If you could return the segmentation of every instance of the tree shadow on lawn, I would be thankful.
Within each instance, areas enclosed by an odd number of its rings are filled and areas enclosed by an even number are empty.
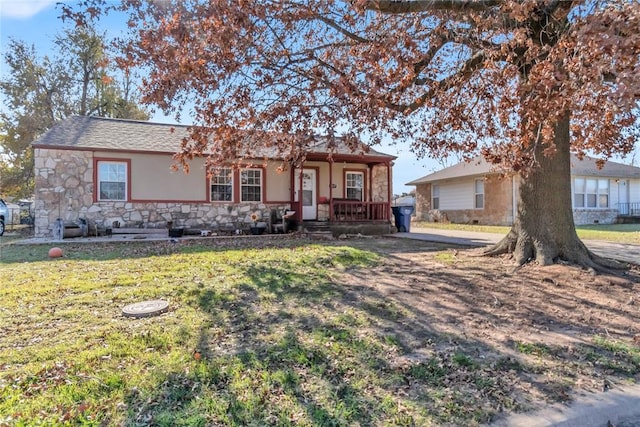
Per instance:
[[[532,282],[511,283],[507,277],[494,275],[479,266],[463,269],[416,265],[401,255],[388,254],[388,259],[379,265],[338,271],[330,266],[317,265],[303,273],[286,264],[245,266],[246,282],[230,291],[233,297],[225,298],[206,287],[191,291],[188,301],[210,314],[211,323],[200,331],[199,343],[189,370],[165,373],[148,395],[133,393],[126,397],[130,416],[127,424],[186,425],[358,425],[387,424],[410,425],[476,425],[492,421],[503,411],[520,411],[532,408],[533,400],[567,401],[584,376],[602,384],[603,378],[638,378],[640,358],[637,353],[625,353],[604,341],[593,342],[589,338],[604,331],[594,322],[567,317],[566,312],[580,303],[597,309],[610,308],[575,295],[558,297],[551,287]],[[547,307],[522,306],[512,298],[515,286],[524,292],[533,287]],[[558,339],[547,344],[539,339],[552,332]],[[520,328],[528,329],[526,334],[515,333]],[[629,315],[627,311],[617,310],[617,315]]]
[[[95,261],[144,258],[152,256],[161,256],[179,253],[193,253],[209,251],[224,251],[229,250],[292,247],[309,244],[309,240],[302,235],[241,236],[236,238],[222,237],[210,237],[199,239],[176,239],[152,241],[136,240],[125,241],[121,240],[106,242],[75,243],[71,242],[59,242],[28,244],[19,244],[13,243],[0,246],[0,264],[39,262],[49,259],[48,254],[49,249],[53,247],[59,247],[63,250],[64,260],[91,260]]]
[[[455,246],[406,239],[386,238],[385,237],[350,240],[319,241],[310,239],[301,234],[227,237],[210,237],[199,239],[178,239],[151,241],[137,240],[81,243],[63,242],[20,244],[13,243],[0,245],[0,264],[49,261],[48,252],[52,247],[60,247],[64,254],[63,260],[78,260],[95,261],[129,259],[134,259],[183,253],[192,253],[234,250],[284,248],[297,247],[310,244],[316,244],[336,246],[348,245],[370,251],[373,242],[373,246],[379,246],[379,250],[386,252],[405,252],[441,249]]]

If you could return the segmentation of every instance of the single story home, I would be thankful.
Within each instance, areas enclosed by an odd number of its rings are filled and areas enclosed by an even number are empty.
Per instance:
[[[299,224],[308,220],[352,226],[379,226],[380,232],[388,232],[390,227],[393,156],[378,152],[364,145],[355,153],[338,138],[329,143],[327,138],[319,136],[300,166],[282,170],[282,158],[266,149],[255,155],[256,159],[248,162],[246,167],[233,167],[231,163],[207,171],[205,158],[197,157],[190,161],[189,174],[171,167],[175,164],[174,156],[188,132],[188,126],[82,116],[72,116],[57,125],[33,143],[35,166],[35,236],[50,237],[57,222],[83,220],[108,227],[115,223],[121,227],[154,228],[177,227],[212,230],[249,224],[257,217],[262,221],[269,222],[274,212],[295,211],[294,220]]]
[[[428,221],[449,221],[455,223],[474,223],[490,225],[512,225],[516,215],[520,178],[516,175],[501,175],[492,170],[492,166],[481,157],[477,157],[469,162],[462,162],[407,183],[416,187],[416,219]],[[572,202],[575,223],[579,225],[599,223],[608,224],[634,217],[640,217],[640,168],[609,161],[600,170],[597,166],[596,160],[588,157],[581,160],[572,155],[571,172]]]

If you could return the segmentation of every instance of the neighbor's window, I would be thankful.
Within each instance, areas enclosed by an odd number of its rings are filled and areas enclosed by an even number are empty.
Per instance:
[[[240,190],[242,202],[258,202],[262,201],[262,169],[245,169],[240,172],[240,181],[241,185]]]
[[[218,168],[213,170],[213,174],[211,178],[211,201],[232,201],[232,168]]]
[[[127,200],[127,162],[107,161],[98,161],[98,200],[111,200],[122,201]]]
[[[605,208],[609,207],[609,179],[597,179],[593,178],[589,179],[583,178],[574,178],[574,208]]]
[[[346,198],[356,200],[363,201],[364,177],[364,172],[347,172],[345,178],[346,179],[345,186],[345,190]]]
[[[440,186],[438,185],[432,185],[432,209],[436,210],[439,209],[439,200]]]
[[[484,180],[482,179],[478,179],[476,180],[475,181],[475,200],[474,205],[475,209],[483,209],[484,207]]]

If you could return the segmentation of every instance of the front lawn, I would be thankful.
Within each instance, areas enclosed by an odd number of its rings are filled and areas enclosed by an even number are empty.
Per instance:
[[[603,382],[636,381],[640,372],[640,349],[633,343],[633,328],[640,324],[638,305],[624,305],[639,286],[636,275],[629,281],[607,283],[607,293],[600,295],[602,284],[567,266],[547,274],[533,268],[513,277],[500,273],[501,261],[488,263],[431,243],[389,239],[366,239],[318,244],[302,239],[245,239],[221,241],[206,238],[200,241],[85,244],[63,243],[64,259],[48,260],[47,245],[4,245],[0,259],[0,425],[238,425],[479,425],[509,412],[533,408],[538,401],[566,401],[574,391],[598,389]],[[151,299],[168,299],[171,309],[161,316],[138,319],[122,317],[121,310],[126,304]],[[572,331],[571,342],[558,341],[557,335],[542,341],[545,332],[556,327]],[[572,307],[571,312],[558,313],[559,307]]]
[[[602,240],[623,243],[631,243],[640,244],[640,224],[621,224],[599,225],[584,225],[576,226],[577,233],[580,238],[584,240]],[[506,235],[511,227],[501,226],[478,225],[468,224],[438,223],[419,221],[412,224],[412,228],[429,228],[451,230],[458,230],[502,234]]]

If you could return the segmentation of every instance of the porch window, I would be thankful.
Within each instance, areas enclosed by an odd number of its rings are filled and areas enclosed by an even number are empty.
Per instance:
[[[593,178],[589,179],[583,178],[574,178],[574,208],[609,208],[609,179],[597,179]]]
[[[474,205],[475,209],[483,209],[484,207],[484,179],[476,179],[475,182],[475,198]]]
[[[240,194],[241,202],[258,202],[262,201],[262,169],[245,169],[240,172]]]
[[[345,178],[345,190],[346,198],[356,200],[363,201],[364,177],[364,172],[347,172]]]
[[[211,201],[232,201],[232,168],[218,168],[213,171],[213,174],[211,180]]]
[[[109,161],[98,161],[98,168],[97,178],[98,184],[98,200],[104,201],[108,200],[115,201],[123,201],[127,200],[127,162]]]
[[[432,209],[436,210],[439,209],[439,197],[440,189],[439,185],[432,185]]]

